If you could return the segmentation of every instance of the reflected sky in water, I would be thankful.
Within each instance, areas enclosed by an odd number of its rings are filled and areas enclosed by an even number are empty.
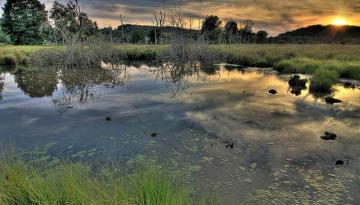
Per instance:
[[[278,75],[269,69],[241,69],[233,66],[177,65],[172,64],[148,65],[138,63],[134,65],[110,65],[104,64],[102,68],[67,70],[48,68],[0,68],[0,141],[3,147],[11,144],[28,158],[56,163],[61,159],[68,159],[74,161],[85,161],[96,164],[117,161],[126,168],[134,159],[145,157],[157,160],[177,170],[182,170],[190,175],[188,182],[201,190],[217,193],[227,204],[252,203],[259,204],[279,200],[285,204],[293,204],[306,202],[331,204],[360,203],[359,193],[360,189],[360,91],[358,87],[346,88],[340,84],[336,86],[333,93],[323,94],[309,93],[307,84],[306,88],[296,89],[289,87],[290,75]],[[333,132],[339,136],[335,141],[324,141],[320,137],[325,132]],[[344,101],[335,105],[327,105],[324,99],[327,95]],[[344,160],[345,166],[335,166],[336,160]],[[278,92],[275,96],[268,92],[273,88]]]

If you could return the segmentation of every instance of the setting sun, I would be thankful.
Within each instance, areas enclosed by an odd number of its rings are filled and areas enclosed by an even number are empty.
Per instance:
[[[348,21],[342,18],[337,18],[333,20],[332,23],[334,25],[340,26],[345,25],[349,24],[348,23]]]

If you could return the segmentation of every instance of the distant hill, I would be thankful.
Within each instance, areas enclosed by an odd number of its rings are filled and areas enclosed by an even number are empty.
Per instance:
[[[111,34],[114,42],[122,42],[122,30],[123,28],[125,41],[131,43],[145,43],[145,40],[147,37],[150,43],[154,43],[154,32],[156,27],[154,26],[143,25],[125,24],[122,28],[122,26],[117,27],[114,31],[113,29],[111,32],[109,28],[101,28],[100,31],[103,35],[108,36]],[[195,39],[198,37],[198,30],[178,28],[166,26],[162,28],[163,35],[163,39],[164,43],[168,43],[170,39],[170,36],[174,33],[182,33],[184,36]],[[158,36],[160,31],[157,27],[157,34]]]
[[[278,36],[271,39],[272,43],[331,43],[352,44],[360,44],[360,26],[351,26],[345,25],[347,26],[323,25],[314,25],[302,28],[301,28],[281,34]]]

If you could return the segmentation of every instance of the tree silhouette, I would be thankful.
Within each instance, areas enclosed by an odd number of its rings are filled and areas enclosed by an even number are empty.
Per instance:
[[[256,35],[256,43],[262,43],[266,42],[266,41],[268,34],[266,31],[261,30],[257,32]]]
[[[243,26],[241,30],[240,29],[241,41],[243,43],[249,43],[251,42],[251,38],[253,34],[252,31],[253,25],[254,27],[254,22],[252,20],[248,19],[247,19],[243,21]]]
[[[228,20],[226,24],[224,30],[225,28],[225,39],[226,43],[227,43],[231,44],[233,41],[234,37],[238,31],[238,26],[236,22],[232,20]]]
[[[216,42],[218,39],[221,32],[221,28],[220,27],[222,23],[219,18],[218,16],[210,15],[211,16],[207,16],[203,22],[201,30],[201,34],[203,35],[205,39],[210,41],[212,42]]]

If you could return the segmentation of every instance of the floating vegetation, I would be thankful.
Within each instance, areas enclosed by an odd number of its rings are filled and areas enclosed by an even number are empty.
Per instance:
[[[330,177],[324,176],[322,172],[318,170],[307,170],[299,169],[293,166],[288,166],[284,172],[277,171],[273,174],[275,178],[272,186],[270,186],[266,189],[258,190],[249,198],[243,204],[269,205],[286,204],[302,205],[303,204],[351,204],[352,200],[346,187],[341,179],[337,177]],[[296,175],[295,181],[289,180],[289,175]]]

